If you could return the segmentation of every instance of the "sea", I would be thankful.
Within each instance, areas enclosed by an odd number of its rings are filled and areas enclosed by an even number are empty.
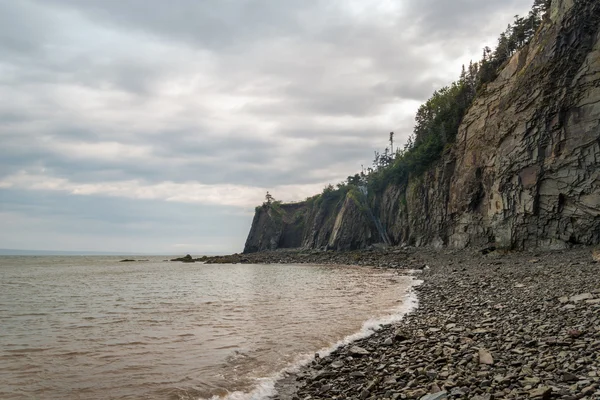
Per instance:
[[[369,335],[381,325],[399,320],[417,304],[412,291],[415,279],[391,270],[352,266],[298,265],[227,265],[169,262],[163,257],[149,257],[147,261],[121,262],[119,256],[1,256],[0,261],[0,399],[161,399],[185,400],[219,399],[260,400],[274,394],[274,382],[287,371],[293,371],[313,358],[315,353],[326,354],[341,344]]]

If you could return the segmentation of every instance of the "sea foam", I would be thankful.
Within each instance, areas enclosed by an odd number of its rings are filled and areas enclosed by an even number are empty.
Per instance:
[[[413,278],[410,287],[401,304],[388,315],[378,318],[373,318],[365,321],[359,331],[345,337],[331,346],[321,349],[316,352],[321,357],[325,357],[329,355],[339,348],[358,340],[366,338],[372,335],[384,326],[399,322],[408,314],[415,310],[418,306],[418,298],[416,294],[415,287],[421,284],[421,280]],[[256,383],[256,387],[250,392],[244,392],[238,391],[230,393],[224,397],[218,396],[213,396],[209,400],[265,400],[277,394],[276,389],[277,382],[283,379],[286,375],[296,373],[311,362],[314,358],[314,354],[303,354],[294,362],[277,373],[269,377],[261,378],[257,378]],[[416,271],[409,271],[410,274]],[[203,398],[197,400],[207,400]]]

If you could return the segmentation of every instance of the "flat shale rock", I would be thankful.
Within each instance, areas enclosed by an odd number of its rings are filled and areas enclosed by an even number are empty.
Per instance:
[[[420,400],[445,399],[497,400],[502,399],[571,399],[600,400],[600,306],[594,301],[600,299],[600,271],[597,264],[589,262],[589,247],[576,250],[532,253],[483,254],[472,252],[414,250],[401,256],[408,259],[402,262],[409,270],[411,265],[429,265],[429,269],[414,273],[424,283],[415,289],[419,299],[419,307],[400,322],[380,329],[371,336],[339,348],[323,359],[317,358],[293,378],[276,384],[279,394],[273,398],[281,400],[354,399],[415,399]],[[391,253],[376,260],[384,267],[388,257],[398,257]],[[389,259],[390,266],[399,262]],[[536,258],[535,264],[527,261]],[[565,310],[565,304],[573,307]]]

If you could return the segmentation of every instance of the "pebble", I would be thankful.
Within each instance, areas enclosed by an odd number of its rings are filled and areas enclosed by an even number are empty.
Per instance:
[[[307,399],[420,400],[462,399],[479,400],[505,399],[564,400],[571,399],[592,400],[600,397],[600,266],[589,262],[589,248],[535,254],[535,262],[529,262],[532,253],[481,254],[467,251],[437,251],[422,249],[356,253],[333,253],[326,256],[342,264],[350,259],[364,259],[375,266],[402,265],[397,273],[406,274],[417,266],[430,266],[416,275],[424,282],[416,290],[420,306],[398,323],[383,327],[370,336],[339,348],[317,363],[310,364],[290,379],[277,382],[277,400]],[[293,262],[293,255],[285,254]]]
[[[361,347],[357,346],[353,346],[349,349],[349,353],[353,355],[358,355],[360,356],[369,354],[369,351]]]
[[[441,400],[449,398],[447,392],[443,391],[445,392],[442,392],[431,394],[426,395],[420,398],[422,399],[419,400]]]
[[[493,365],[494,361],[492,355],[485,349],[481,348],[478,353],[479,361],[480,364]]]
[[[536,399],[540,399],[544,400],[552,398],[551,397],[552,389],[548,387],[541,387],[536,389],[535,389],[530,392],[530,397]]]

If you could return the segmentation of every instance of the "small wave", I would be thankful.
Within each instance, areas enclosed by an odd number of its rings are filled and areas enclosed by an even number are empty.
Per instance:
[[[97,324],[99,325],[109,325],[114,324],[127,322],[128,320],[123,318],[122,319],[118,319],[107,321],[101,322]]]
[[[341,347],[350,343],[370,336],[383,326],[395,323],[400,321],[408,314],[418,307],[418,300],[414,288],[423,282],[413,278],[410,286],[402,304],[389,315],[381,318],[370,319],[363,323],[362,328],[357,332],[344,338],[336,343],[332,346],[316,351],[321,357],[325,357]],[[300,357],[297,361],[270,377],[262,378],[258,378],[256,388],[250,392],[244,392],[238,391],[229,393],[225,396],[213,396],[207,399],[201,397],[197,400],[263,400],[273,396],[276,394],[275,384],[287,375],[297,372],[303,367],[312,361],[314,356],[313,354],[306,354]],[[243,354],[236,351],[235,353]]]
[[[224,346],[214,348],[217,350],[226,350],[239,348],[239,346],[237,345],[228,345]]]
[[[13,314],[12,317],[20,317],[37,316],[46,316],[49,314],[47,313],[23,313],[19,314]]]
[[[122,342],[110,344],[105,345],[108,347],[123,346],[146,345],[150,345],[150,343],[139,341],[132,341],[130,342]]]
[[[8,353],[19,353],[17,354],[24,353],[34,353],[47,351],[50,349],[46,348],[24,348],[22,349],[12,349],[4,350]]]
[[[7,281],[0,283],[0,285],[4,285],[8,286],[10,285],[27,286],[34,287],[39,286],[35,283],[26,282],[20,281]]]
[[[56,354],[56,356],[67,357],[82,356],[92,354],[92,352],[86,351],[70,351],[72,352],[68,352]]]

